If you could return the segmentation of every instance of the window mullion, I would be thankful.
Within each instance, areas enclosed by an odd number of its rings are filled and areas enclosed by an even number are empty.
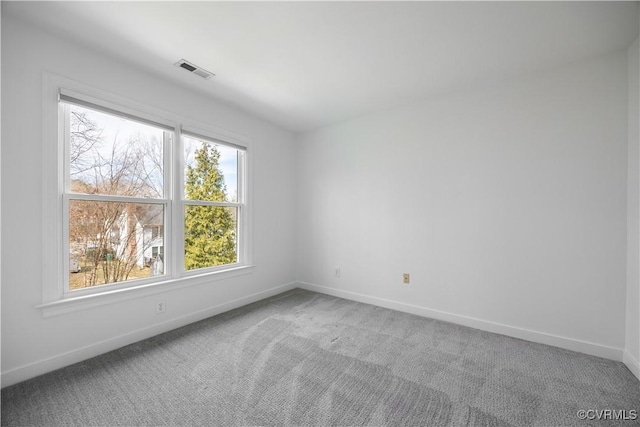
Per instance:
[[[174,181],[175,172],[173,168],[173,161],[175,153],[175,140],[178,134],[176,125],[173,132],[165,131],[163,135],[163,148],[165,155],[163,160],[164,176],[164,197],[168,199],[164,214],[164,220],[165,226],[163,238],[165,275],[173,277],[176,277],[176,273],[175,262],[176,252],[173,245],[175,240],[174,225],[175,221],[174,214],[175,210]]]
[[[184,273],[184,231],[183,178],[184,173],[183,166],[184,159],[183,138],[179,124],[176,127],[175,140],[172,149],[172,201],[172,242],[171,247],[173,255],[171,259],[173,275],[180,276]]]

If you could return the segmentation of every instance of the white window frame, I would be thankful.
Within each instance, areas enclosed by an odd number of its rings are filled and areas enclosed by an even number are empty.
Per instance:
[[[240,225],[245,222],[247,192],[245,178],[247,170],[247,155],[248,151],[246,147],[206,135],[203,131],[190,127],[181,129],[180,136],[182,140],[184,136],[203,140],[204,142],[223,145],[232,148],[237,148],[239,156],[238,160],[237,185],[237,202],[226,202],[191,200],[184,199],[184,181],[181,176],[177,181],[179,185],[178,188],[180,204],[180,211],[176,217],[179,217],[179,222],[182,228],[179,232],[179,236],[184,236],[184,212],[186,206],[202,206],[237,207],[238,223],[236,241],[236,253],[239,260],[245,259],[249,255],[246,247],[247,245],[244,237],[246,232],[245,227]],[[214,272],[227,269],[231,267],[243,264],[239,263],[204,268],[186,271],[182,271],[184,276],[198,275],[208,271]],[[181,172],[185,165],[183,155],[184,155],[183,144],[181,140],[180,149],[180,154],[176,156],[180,161],[179,171]],[[179,253],[184,253],[184,239],[179,239],[178,246]]]
[[[252,272],[251,157],[251,141],[244,136],[153,107],[50,73],[44,73],[43,86],[43,132],[42,143],[43,199],[43,257],[42,304],[37,305],[46,317],[142,296],[150,295],[187,286],[200,285]],[[68,232],[68,207],[70,199],[84,199],[83,195],[69,195],[68,164],[66,153],[67,140],[60,100],[61,93],[63,98],[73,98],[112,114],[116,112],[123,116],[173,129],[174,134],[172,144],[165,142],[164,199],[133,198],[124,196],[108,196],[99,198],[131,202],[163,204],[165,208],[164,238],[165,275],[74,290],[67,289],[70,262]],[[239,149],[242,153],[238,162],[238,203],[209,202],[213,205],[238,206],[237,251],[239,263],[185,271],[183,259],[184,249],[184,206],[193,202],[184,199],[183,169],[184,165],[182,142],[183,134]],[[96,199],[86,195],[87,199]]]

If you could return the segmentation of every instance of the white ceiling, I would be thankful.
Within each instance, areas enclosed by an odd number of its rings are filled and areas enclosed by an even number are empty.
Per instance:
[[[638,36],[639,2],[250,2],[2,2],[2,17],[17,17],[139,66],[184,85],[232,104],[292,131],[303,131],[371,112],[414,102],[435,95],[535,72],[626,47]],[[182,57],[218,75],[207,82],[172,65]]]

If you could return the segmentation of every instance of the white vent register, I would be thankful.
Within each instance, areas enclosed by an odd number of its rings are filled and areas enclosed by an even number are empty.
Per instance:
[[[189,62],[184,59],[181,59],[173,65],[177,67],[182,68],[206,80],[210,79],[212,77],[216,75],[194,64]]]

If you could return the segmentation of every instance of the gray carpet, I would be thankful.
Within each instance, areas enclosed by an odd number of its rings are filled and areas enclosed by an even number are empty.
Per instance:
[[[298,289],[272,298],[172,331],[2,390],[2,425],[135,425],[200,425],[217,426],[250,425],[281,426],[288,425],[491,426],[640,425],[640,421],[580,421],[576,415],[578,409],[640,411],[640,383],[621,363]]]

